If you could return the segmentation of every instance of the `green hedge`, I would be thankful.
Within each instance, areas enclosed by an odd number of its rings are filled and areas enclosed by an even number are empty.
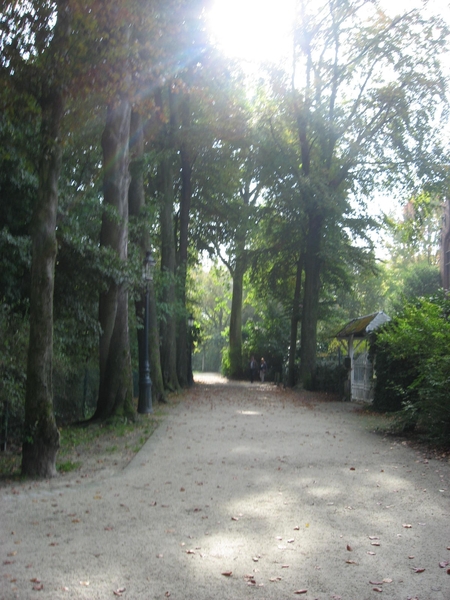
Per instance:
[[[397,411],[404,428],[419,428],[427,439],[446,443],[450,441],[450,297],[443,292],[436,296],[419,299],[406,303],[401,312],[388,323],[374,333],[371,344],[371,353],[375,358],[376,382],[375,387],[374,408],[380,411]]]

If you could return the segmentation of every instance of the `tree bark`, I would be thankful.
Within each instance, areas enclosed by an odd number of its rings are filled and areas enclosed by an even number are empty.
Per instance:
[[[160,218],[161,228],[161,266],[163,274],[163,302],[166,307],[166,312],[161,324],[161,359],[164,383],[166,388],[172,391],[177,391],[180,387],[177,374],[177,355],[176,316],[175,312],[176,300],[175,277],[175,247],[174,234],[173,211],[174,200],[173,195],[173,174],[170,156],[164,156],[161,163],[161,171],[163,204],[161,208]]]
[[[308,226],[304,262],[305,278],[301,327],[300,374],[300,378],[304,388],[311,389],[314,385],[316,361],[317,331],[318,314],[319,310],[320,276],[322,261],[320,255],[322,240],[324,217],[313,208],[308,214]]]
[[[53,81],[49,87],[44,80],[44,92],[39,101],[41,106],[41,146],[40,150],[38,199],[33,219],[30,312],[30,333],[27,368],[27,379],[25,399],[25,414],[21,469],[23,474],[32,477],[52,477],[56,475],[56,457],[60,444],[60,438],[53,411],[52,367],[53,363],[53,300],[55,263],[57,251],[56,226],[58,199],[58,183],[62,159],[61,127],[65,103],[62,78],[63,58],[67,50],[70,33],[70,14],[64,1],[58,5],[58,15],[53,39],[48,54],[52,63],[46,76]]]
[[[129,217],[135,217],[141,221],[144,217],[142,213],[145,207],[145,198],[143,168],[144,140],[141,114],[132,111],[131,118],[131,126],[130,149],[131,160],[130,164],[131,180],[129,190]],[[156,300],[153,282],[149,282],[149,351],[150,373],[152,384],[152,401],[165,401],[165,394],[161,366],[159,333],[158,329]],[[142,259],[147,251],[151,249],[151,244],[148,225],[140,222],[138,229],[142,232],[137,242],[141,249]],[[139,321],[143,322],[144,306],[144,299],[142,294],[135,303],[136,315]],[[144,332],[142,328],[138,328],[137,332],[138,342],[138,347],[142,348],[144,337]]]
[[[188,138],[191,121],[190,99],[187,93],[180,102],[181,123],[183,140],[180,145],[181,175],[180,219],[179,224],[179,251],[177,271],[177,280],[179,292],[180,307],[186,308],[186,285],[188,254],[189,228],[191,202],[192,196],[192,173],[193,163]],[[178,380],[181,386],[186,386],[190,381],[188,353],[190,352],[187,328],[187,321],[186,316],[182,314],[178,320],[177,367]]]
[[[242,314],[243,292],[243,280],[246,269],[246,265],[247,261],[244,252],[245,241],[240,240],[237,249],[235,267],[232,273],[232,279],[233,283],[229,335],[229,351],[230,373],[230,378],[240,379],[243,375],[242,340]]]
[[[296,353],[298,327],[298,323],[300,319],[301,307],[301,288],[303,269],[303,254],[301,253],[297,263],[296,279],[291,318],[290,341],[289,353],[288,376],[288,386],[292,387],[296,384],[295,377]]]
[[[118,281],[111,278],[107,290],[101,294],[99,306],[99,318],[101,327],[100,348],[100,377],[98,402],[94,419],[104,419],[114,415],[133,418],[135,414],[133,403],[133,389],[128,318],[128,297],[127,284],[123,279]],[[106,123],[102,138],[104,169],[104,200],[108,210],[103,213],[100,241],[101,245],[112,249],[124,265],[127,260],[128,226],[128,190],[130,181],[129,170],[129,141],[131,108],[128,100],[122,97],[117,103],[108,107]],[[111,208],[115,214],[115,218],[111,218]]]

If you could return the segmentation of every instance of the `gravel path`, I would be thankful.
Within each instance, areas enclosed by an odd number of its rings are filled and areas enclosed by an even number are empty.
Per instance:
[[[425,459],[422,454],[401,442],[369,432],[355,404],[327,401],[323,396],[282,390],[270,384],[229,383],[218,377],[196,376],[196,383],[124,470],[92,481],[58,479],[0,489],[0,599],[104,599],[108,598],[194,600],[281,600],[298,597],[325,600],[364,600],[378,597],[395,600],[450,600],[450,510],[450,466],[447,460]]]

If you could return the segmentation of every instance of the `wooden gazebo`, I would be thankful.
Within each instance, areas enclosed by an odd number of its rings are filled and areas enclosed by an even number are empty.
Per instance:
[[[347,323],[335,336],[341,343],[344,347],[346,352],[349,371],[349,382],[347,395],[350,400],[358,400],[371,401],[373,398],[373,366],[368,358],[367,351],[358,353],[358,349],[361,345],[363,341],[367,339],[370,333],[386,322],[390,321],[390,317],[382,311],[380,311],[372,314],[356,318]]]

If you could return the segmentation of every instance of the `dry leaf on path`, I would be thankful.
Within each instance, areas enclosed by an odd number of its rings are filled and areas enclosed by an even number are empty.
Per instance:
[[[222,575],[228,577],[232,576],[232,571],[225,571],[227,572],[222,572]]]
[[[374,586],[373,591],[379,592],[382,592],[383,591],[381,587],[375,587]]]
[[[298,595],[307,593],[307,589],[302,589],[294,591],[295,592],[293,593]]]
[[[118,589],[113,591],[113,594],[117,596],[122,596],[123,594],[126,590],[126,588],[120,588]]]
[[[347,550],[348,551],[352,551],[352,547],[349,545],[348,544],[346,548]]]
[[[416,573],[421,573],[425,571],[425,568],[415,567],[414,566],[413,571]]]

